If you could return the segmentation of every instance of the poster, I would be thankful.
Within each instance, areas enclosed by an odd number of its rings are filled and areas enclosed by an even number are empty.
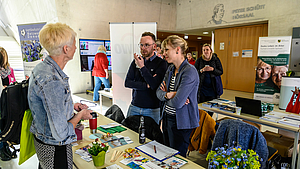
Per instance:
[[[260,37],[259,39],[258,54],[258,58],[256,72],[254,99],[261,100],[265,102],[271,102],[276,104],[279,103],[280,91],[281,85],[281,81],[283,76],[287,76],[286,72],[288,71],[288,66],[290,53],[291,43],[291,36],[284,36],[282,37]]]
[[[42,28],[45,24],[46,23],[37,23],[33,24],[28,24],[18,25],[18,29],[19,33],[21,48],[23,62],[24,72],[25,77],[27,80],[30,76],[33,69],[36,65],[42,61],[47,54],[47,51],[43,49],[39,41],[39,33]]]
[[[242,50],[242,58],[252,58],[253,50],[251,49],[247,50]]]

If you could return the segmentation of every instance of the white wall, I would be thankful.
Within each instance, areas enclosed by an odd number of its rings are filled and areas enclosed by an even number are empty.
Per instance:
[[[216,1],[206,0],[197,1],[195,0],[177,0],[177,19],[176,30],[187,30],[191,29],[212,28],[216,28],[229,27],[246,24],[265,21],[269,23],[268,32],[269,36],[292,36],[292,27],[299,27],[300,25],[299,19],[300,15],[300,11],[299,8],[300,4],[300,0],[232,0],[214,0]],[[226,23],[216,25],[207,23],[212,17],[214,7],[218,4],[224,4],[225,8],[225,11],[223,19]],[[251,17],[242,17],[247,15]]]
[[[108,0],[87,0],[83,1],[79,0],[56,0],[57,15],[60,22],[68,23],[77,33],[77,38],[110,39],[109,22],[157,22],[158,29],[171,31],[175,29],[176,17],[176,5],[175,0]],[[64,70],[70,78],[71,90],[74,93],[84,92],[88,88],[90,88],[90,72],[80,72],[80,64],[79,51],[77,50],[72,61],[69,62]],[[76,44],[78,47],[78,39]]]

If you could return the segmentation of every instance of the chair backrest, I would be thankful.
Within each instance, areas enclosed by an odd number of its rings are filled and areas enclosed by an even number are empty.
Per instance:
[[[224,147],[225,143],[232,147],[234,141],[235,142],[241,146],[243,150],[253,149],[263,160],[261,163],[262,168],[266,168],[266,162],[268,159],[268,149],[266,141],[259,129],[249,124],[239,120],[231,119],[227,119],[222,121],[221,121],[220,125],[217,131],[213,142],[212,149],[213,150],[218,147]]]
[[[125,118],[123,113],[121,109],[115,104],[113,105],[106,111],[105,116],[119,123],[121,123]]]
[[[152,140],[155,140],[160,143],[163,143],[163,135],[160,129],[158,124],[150,117],[146,116],[144,116],[145,132],[146,137]],[[122,125],[123,125],[134,131],[138,133],[140,122],[140,115],[136,115],[134,116],[130,116],[125,119],[122,123]]]

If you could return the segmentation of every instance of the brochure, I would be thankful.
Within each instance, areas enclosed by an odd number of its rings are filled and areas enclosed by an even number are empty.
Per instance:
[[[113,148],[118,147],[124,145],[133,143],[133,141],[128,137],[122,137],[122,138],[110,141],[107,142],[109,146],[111,146]]]
[[[80,155],[83,160],[88,161],[86,162],[92,161],[92,157],[88,152],[88,147],[89,149],[92,145],[93,144],[88,144],[90,145],[87,145],[83,147],[82,147],[74,152],[79,155]]]
[[[278,123],[279,120],[282,120],[280,118],[276,118],[267,116],[263,116],[263,117],[258,118],[264,120],[265,120],[273,122]]]
[[[279,119],[278,123],[284,124],[296,127],[300,127],[300,121],[287,118],[284,118],[280,120]]]
[[[106,125],[101,125],[99,126],[105,129],[111,128],[114,127],[121,126],[121,124],[117,123],[110,123]]]
[[[272,111],[264,115],[268,117],[281,119],[288,115],[287,113],[278,112]]]
[[[131,168],[138,169],[172,169],[179,168],[186,164],[187,162],[187,161],[177,157],[172,157],[162,162],[161,162],[157,160],[150,160],[141,156],[140,157],[132,158],[125,158],[119,162]]]

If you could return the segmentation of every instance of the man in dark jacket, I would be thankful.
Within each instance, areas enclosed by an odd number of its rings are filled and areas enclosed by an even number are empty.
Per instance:
[[[131,64],[127,73],[125,83],[125,87],[133,89],[132,92],[132,101],[127,113],[127,116],[140,115],[152,117],[158,125],[160,118],[160,111],[159,106],[160,102],[156,96],[156,90],[159,86],[162,81],[164,76],[167,69],[167,62],[164,60],[156,56],[155,51],[156,47],[155,40],[155,35],[150,32],[144,32],[141,37],[139,45],[142,56],[134,54],[134,60]]]

